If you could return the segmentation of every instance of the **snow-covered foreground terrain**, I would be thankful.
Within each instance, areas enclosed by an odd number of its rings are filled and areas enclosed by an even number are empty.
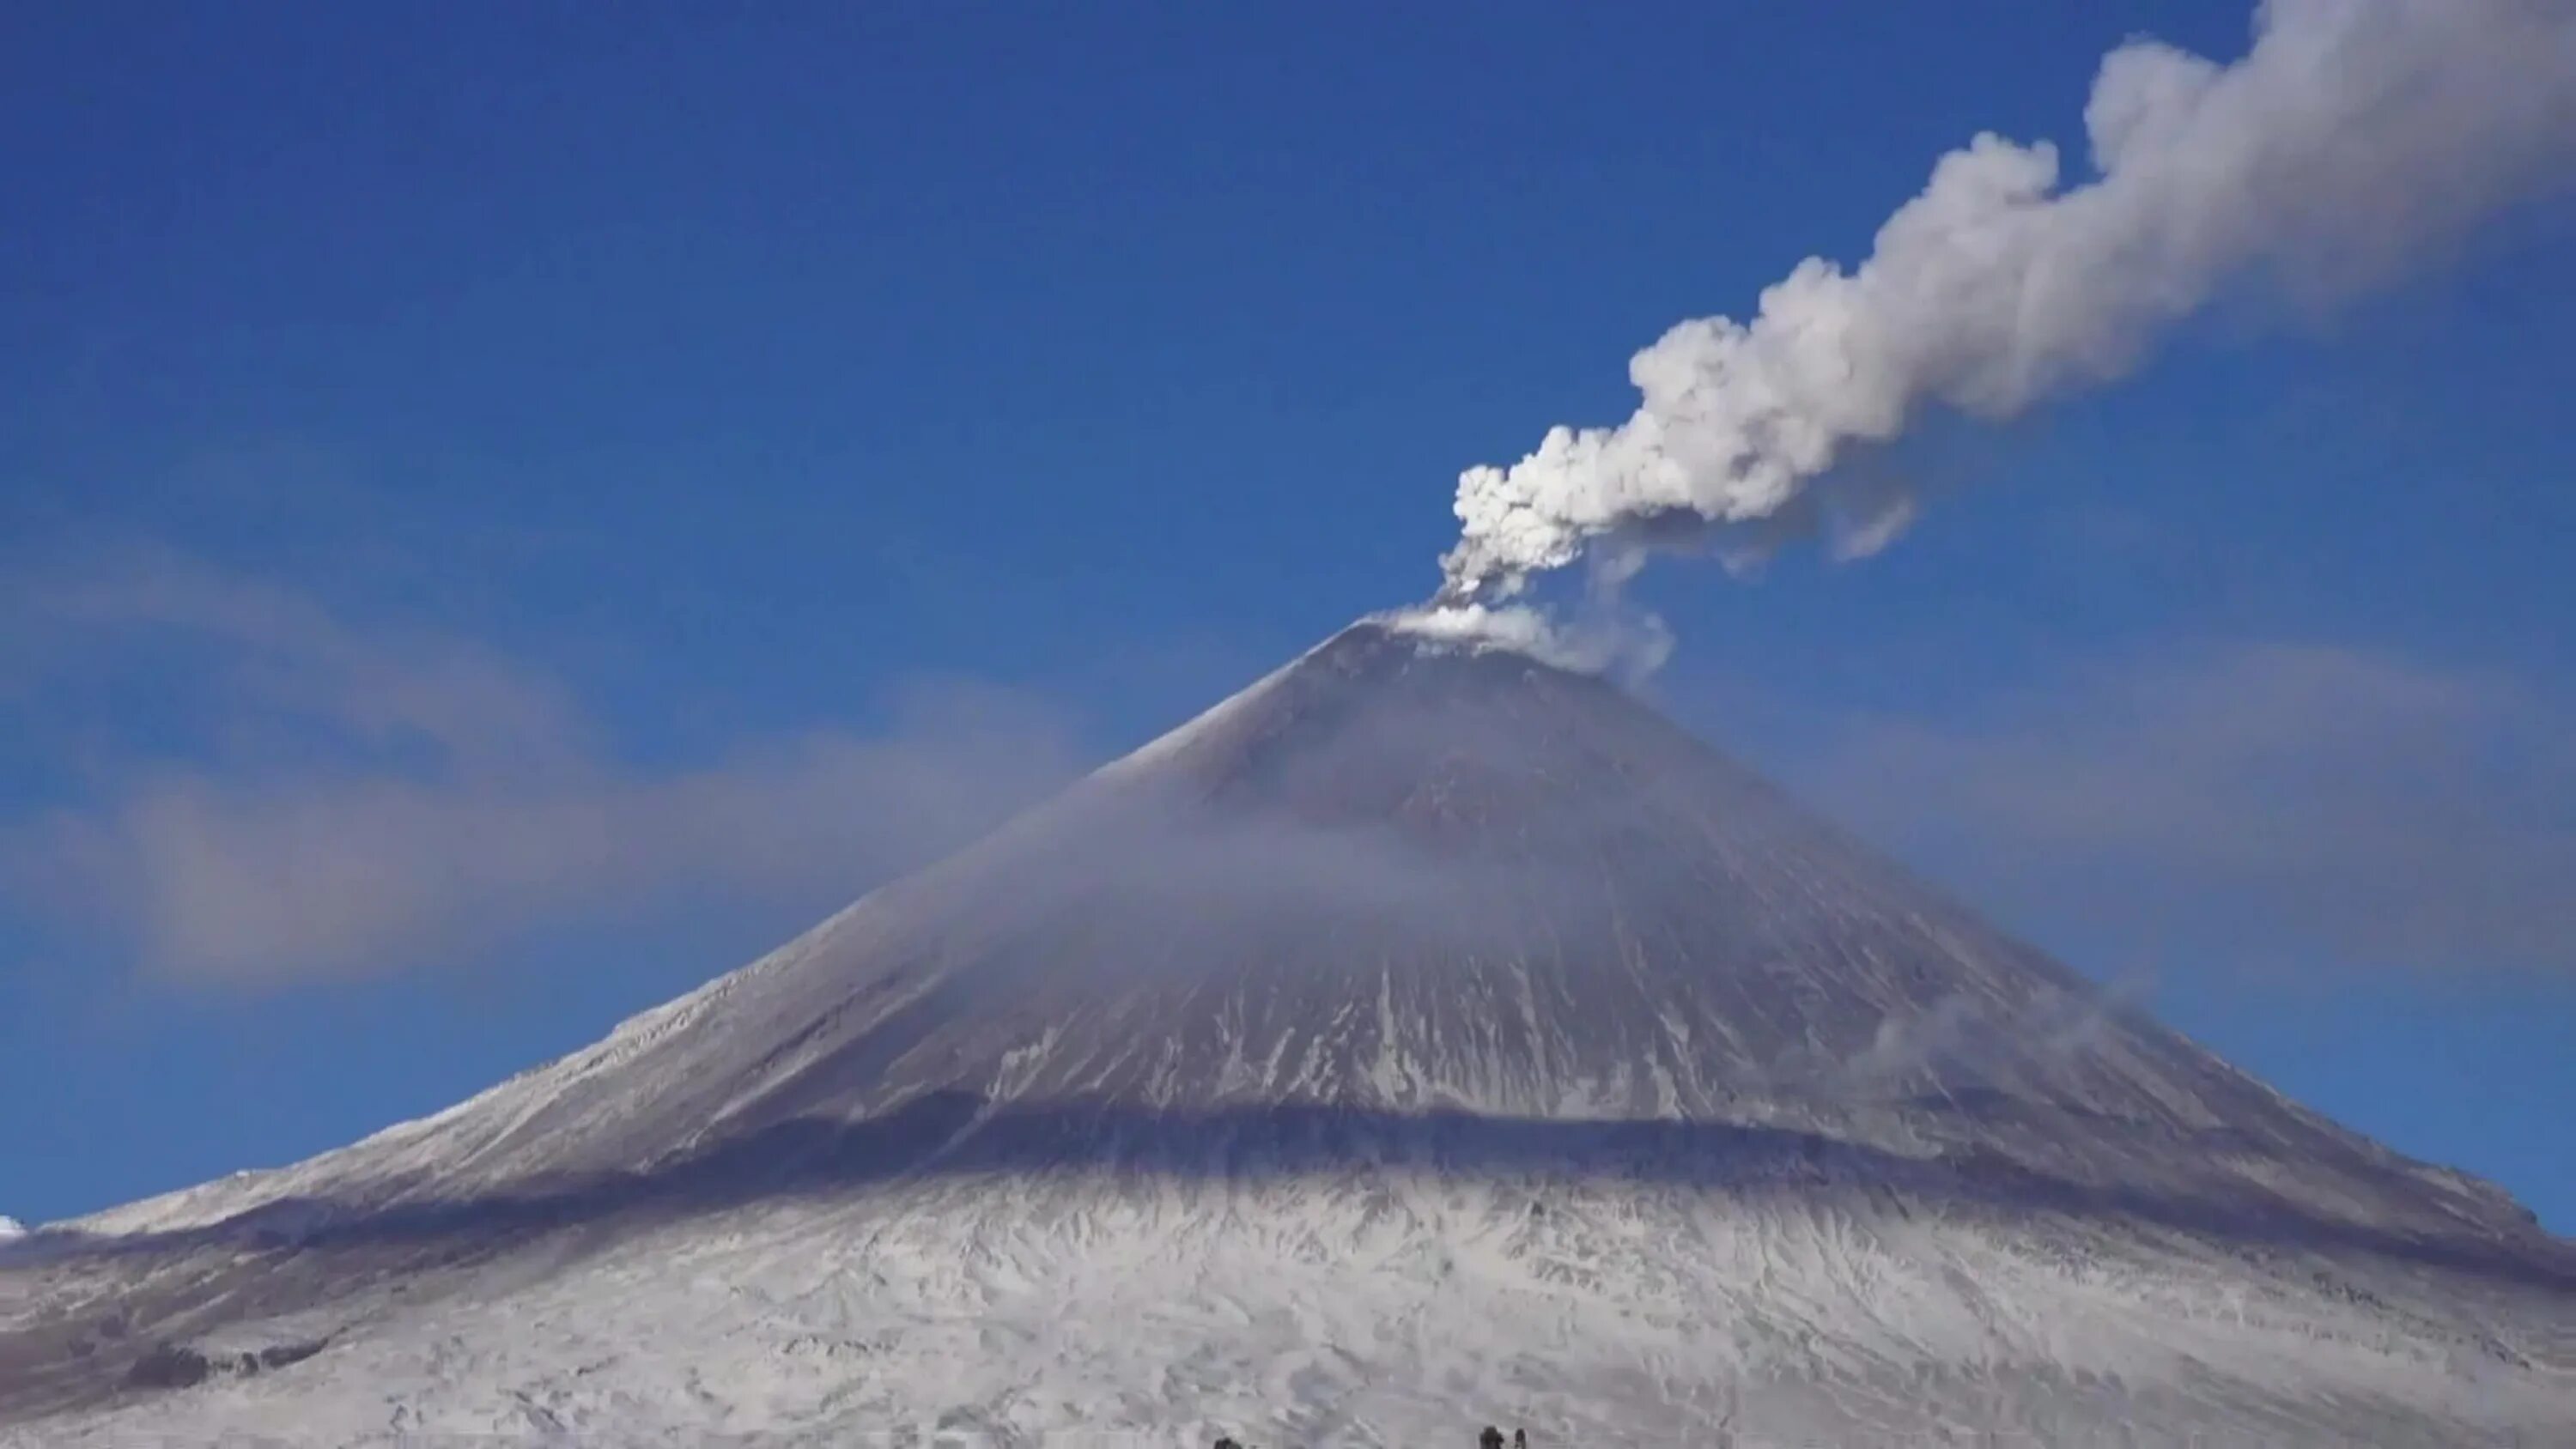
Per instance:
[[[1360,626],[952,860],[874,894],[771,956],[450,1110],[287,1169],[240,1175],[0,1245],[0,1445],[793,1444],[1465,1444],[1489,1420],[1552,1444],[2576,1444],[2576,1256],[2491,1185],[2395,1154],[2304,1110],[1876,859],[1607,685],[1510,656],[1441,650]]]
[[[1227,1431],[1256,1444],[1463,1444],[1484,1420],[1526,1425],[1543,1444],[2567,1444],[2576,1419],[2567,1319],[2538,1312],[2546,1300],[2500,1288],[2493,1298],[2389,1264],[2367,1273],[2049,1218],[2002,1224],[1826,1179],[1717,1190],[1646,1182],[1355,1171],[1329,1178],[962,1177],[852,1203],[766,1205],[425,1280],[237,1341],[335,1335],[312,1363],[0,1435],[9,1446],[165,1443],[430,1444],[488,1436],[578,1444],[1205,1443]]]

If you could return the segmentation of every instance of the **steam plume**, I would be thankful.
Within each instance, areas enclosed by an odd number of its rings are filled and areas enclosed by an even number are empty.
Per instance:
[[[1924,191],[1889,217],[1855,271],[1812,257],[1764,292],[1750,324],[1719,316],[1682,322],[1630,362],[1642,405],[1618,428],[1556,428],[1518,465],[1464,472],[1455,498],[1462,538],[1443,559],[1445,604],[1511,596],[1535,573],[1569,564],[1596,538],[1776,519],[1851,446],[1895,439],[1929,405],[2000,420],[2064,389],[2118,377],[2173,323],[2240,278],[2333,295],[2378,281],[2512,200],[2576,174],[2576,0],[2263,0],[2247,55],[2225,66],[2152,40],[2132,40],[2105,57],[2084,115],[2095,177],[2063,190],[2056,148],[1984,135],[1939,160]],[[1856,527],[1859,552],[1882,543],[1910,519],[1910,500],[1892,498]]]

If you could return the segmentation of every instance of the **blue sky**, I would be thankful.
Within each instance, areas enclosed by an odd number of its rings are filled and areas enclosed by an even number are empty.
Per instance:
[[[1942,151],[1982,129],[2071,141],[2099,54],[2140,29],[2221,56],[2243,48],[2242,3],[1962,4],[1481,8],[1473,24],[1424,7],[925,6],[87,6],[15,19],[0,64],[8,223],[0,232],[0,1193],[0,1211],[41,1220],[320,1149],[458,1098],[745,958],[1098,758],[1138,743],[1356,615],[1428,592],[1460,467],[1519,457],[1548,425],[1627,416],[1626,357],[1680,317],[1735,310],[1809,253],[1851,260]],[[1846,565],[1793,549],[1754,579],[1666,562],[1637,585],[1681,639],[1650,692],[1681,717],[1977,904],[2293,1093],[2402,1148],[2495,1176],[2562,1229],[2576,1227],[2576,1156],[2563,1130],[2576,1030],[2576,671],[2566,390],[2576,358],[2575,215],[2562,201],[2519,209],[2393,291],[2332,311],[2231,296],[2128,381],[1996,429],[1938,424],[1882,460],[1932,497],[1923,523],[1882,557]]]

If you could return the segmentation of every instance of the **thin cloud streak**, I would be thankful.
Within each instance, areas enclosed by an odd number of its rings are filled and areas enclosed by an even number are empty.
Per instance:
[[[518,932],[561,922],[635,918],[682,901],[833,900],[957,847],[1076,774],[1082,759],[1063,713],[1022,692],[960,681],[920,683],[898,695],[890,728],[867,736],[833,728],[746,744],[689,767],[645,769],[623,762],[565,684],[496,650],[431,630],[353,623],[310,596],[169,555],[143,553],[78,582],[35,587],[16,600],[18,653],[93,672],[127,652],[148,651],[147,669],[193,676],[179,749],[143,752],[124,742],[93,761],[75,799],[0,821],[0,888],[164,977],[247,985],[376,973],[465,958]]]
[[[1911,858],[1936,863],[1965,891],[2015,917],[2064,919],[2189,949],[2215,946],[2418,970],[2576,970],[2576,718],[2569,702],[2523,681],[2354,647],[2268,641],[2232,643],[2079,671],[1995,698],[1952,718],[1816,721],[1783,770],[1831,812]]]

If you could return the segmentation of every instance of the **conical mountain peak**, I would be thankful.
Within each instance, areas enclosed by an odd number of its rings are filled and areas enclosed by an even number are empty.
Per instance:
[[[1559,812],[1581,817],[1651,786],[1654,771],[1676,763],[1727,769],[1730,790],[1753,784],[1635,698],[1600,678],[1559,668],[1507,647],[1466,644],[1406,632],[1378,621],[1350,626],[1280,670],[1103,772],[1248,809],[1276,809],[1312,820],[1383,824],[1427,842],[1445,833],[1457,842],[1508,846]]]
[[[988,1423],[1013,1423],[1030,1385],[1081,1384],[1062,1404],[1126,1404],[1157,1425],[1176,1370],[1239,1329],[1261,1345],[1224,1378],[1249,1383],[1331,1341],[1366,1368],[1518,1321],[1570,1324],[1517,1374],[1554,1383],[1576,1359],[1616,1403],[1672,1344],[1766,1340],[1819,1372],[1861,1425],[1922,1385],[1926,1320],[1960,1324],[1961,1404],[1990,1408],[1996,1382],[2024,1382],[2067,1423],[2117,1423],[2209,1399],[2209,1359],[2185,1359],[2181,1386],[2102,1401],[2164,1351],[2070,1358],[2069,1343],[2194,1343],[2267,1314],[2263,1357],[2224,1391],[2261,1404],[2326,1322],[2376,1355],[2305,1395],[2325,1442],[2354,1442],[2388,1420],[2364,1393],[2406,1363],[2433,1395],[2515,1374],[2544,1417],[2563,1322],[2568,1256],[2493,1188],[2404,1159],[2307,1113],[1877,858],[1614,685],[1526,658],[1358,624],[956,856],[870,895],[772,955],[451,1110],[279,1172],[244,1175],[91,1219],[86,1230],[124,1234],[96,1263],[135,1262],[151,1335],[267,1321],[257,1351],[327,1342],[356,1388],[478,1359],[436,1294],[494,1294],[475,1331],[506,1346],[473,1374],[612,1398],[701,1371],[748,1383],[808,1363],[825,1403],[891,1370],[946,1393],[959,1359],[998,1360]],[[12,1402],[101,1392],[94,1371],[50,1345],[109,1341],[75,1253],[52,1317],[0,1328],[0,1367],[32,1343],[56,1365]],[[1131,1364],[1057,1357],[1069,1304],[1113,1347],[1140,1323],[1166,1335]],[[1618,1443],[1723,1438],[1733,1410],[1708,1418],[1604,1417]],[[601,1320],[670,1351],[598,1386]],[[1453,1416],[1455,1377],[1444,1369],[1404,1435]],[[435,1293],[384,1297],[364,1285],[455,1265]],[[1990,1344],[2026,1312],[2017,1365],[1999,1374]]]
[[[500,1188],[512,1182],[644,1171],[809,1124],[868,1123],[934,1096],[981,1103],[984,1115],[1065,1107],[1155,1115],[1283,1109],[1787,1127],[1911,1156],[1978,1153],[2068,1182],[2157,1181],[2180,1193],[2290,1195],[2447,1222],[2458,1192],[2303,1112],[1879,860],[1615,686],[1501,649],[1460,648],[1362,622],[950,861],[877,892],[769,958],[455,1110],[295,1170],[299,1189],[336,1196]]]

